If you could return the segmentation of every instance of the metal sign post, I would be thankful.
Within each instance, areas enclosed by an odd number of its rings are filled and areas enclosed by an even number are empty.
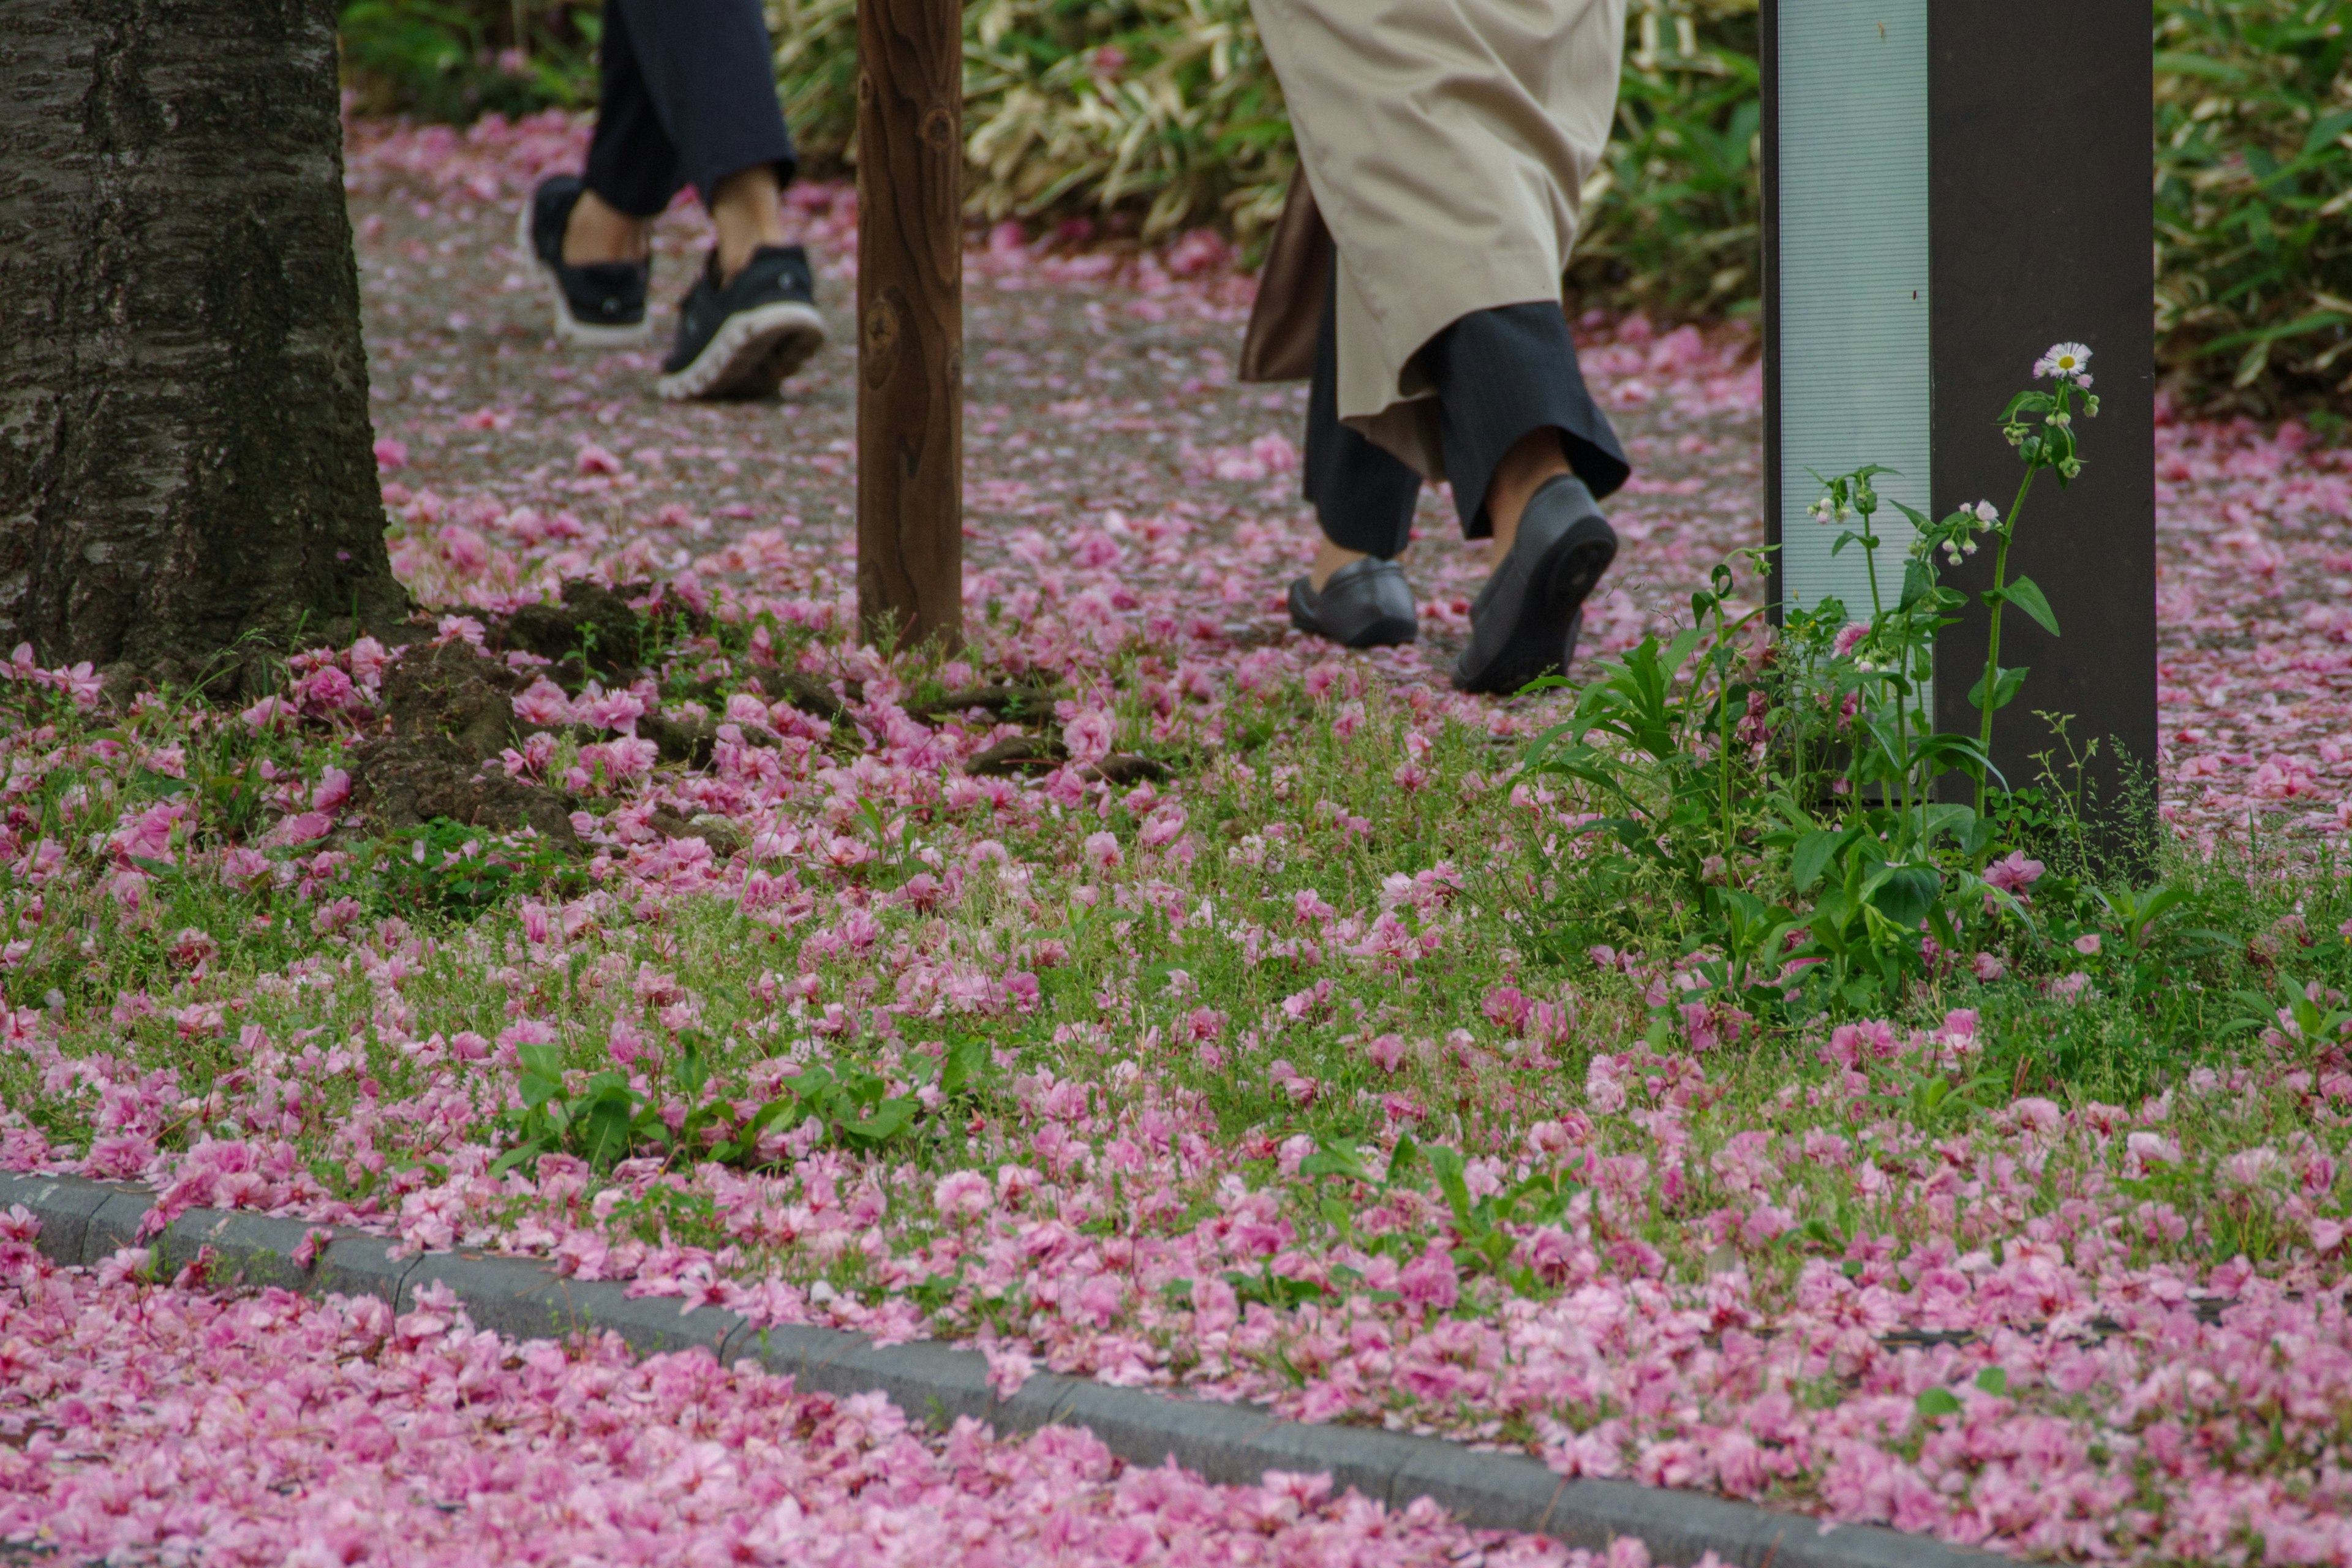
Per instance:
[[[1780,609],[1835,595],[1851,607],[1870,603],[1857,550],[1830,558],[1833,535],[1806,515],[1819,490],[1808,469],[1834,474],[1876,461],[1902,470],[1880,489],[1935,517],[1985,498],[2006,509],[2021,473],[1997,417],[2049,344],[2074,340],[2089,345],[2102,414],[2081,428],[2086,468],[2064,492],[2045,475],[2028,501],[2010,566],[2045,589],[2062,630],[2055,639],[2016,613],[2004,617],[2002,665],[2031,668],[2023,696],[1996,722],[1994,760],[2013,786],[2038,782],[2038,753],[2067,754],[2037,711],[2066,716],[2073,742],[2098,742],[2089,797],[2111,851],[2130,852],[2129,780],[2153,777],[2157,741],[2151,297],[2153,205],[2147,137],[2154,76],[2147,10],[2139,1],[1764,0],[1762,8],[1767,531],[1776,552],[1773,599]],[[1983,663],[1989,619],[1974,605],[1937,647],[1938,726],[1973,734],[1978,721],[1966,696]],[[1990,586],[1990,552],[1981,552],[1946,579],[1970,594]],[[1885,509],[1894,551],[1908,542],[1900,516]]]
[[[961,639],[961,22],[960,0],[858,0],[857,576],[861,636],[885,648],[934,642],[952,648]]]

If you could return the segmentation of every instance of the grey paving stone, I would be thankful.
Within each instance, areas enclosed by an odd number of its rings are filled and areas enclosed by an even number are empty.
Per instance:
[[[39,1176],[0,1172],[0,1209],[22,1205],[43,1220],[36,1243],[40,1251],[54,1261],[70,1266],[79,1264],[89,1218],[116,1193],[113,1187],[76,1178]]]
[[[401,1302],[401,1284],[418,1260],[415,1256],[393,1257],[394,1244],[383,1237],[343,1232],[320,1250],[312,1271],[309,1289],[313,1294],[373,1295],[396,1306]]]
[[[219,1288],[275,1287],[306,1292],[315,1289],[315,1273],[294,1261],[313,1225],[303,1220],[253,1215],[243,1211],[190,1210],[170,1225],[155,1242],[166,1278],[194,1261],[202,1248],[212,1249],[206,1282]]]

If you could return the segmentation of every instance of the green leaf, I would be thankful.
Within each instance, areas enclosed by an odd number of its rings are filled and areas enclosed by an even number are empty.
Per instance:
[[[1921,840],[1930,843],[1944,834],[1959,835],[1975,821],[1975,812],[1968,805],[1957,803],[1931,803],[1920,808]]]
[[[1692,626],[1680,632],[1665,652],[1662,663],[1664,672],[1670,677],[1680,669],[1706,635],[1702,627]]]
[[[1906,563],[1902,589],[1897,609],[1907,610],[1927,596],[1935,588],[1934,570],[1927,561],[1915,559]]]
[[[2187,75],[2202,77],[2218,81],[2233,82],[2243,79],[2246,73],[2244,67],[2188,52],[2167,50],[2157,52],[2154,58],[2156,71],[2161,75]]]
[[[1402,1134],[1391,1154],[1386,1172],[1386,1181],[1392,1184],[1401,1180],[1412,1170],[1419,1156],[1419,1147],[1410,1134]]]
[[[2352,321],[2352,317],[2341,311],[2324,310],[2306,314],[2284,323],[2257,331],[2236,332],[2219,338],[2204,345],[2201,352],[2210,353],[2224,352],[2250,342],[2252,346],[2248,354],[2249,362],[2266,363],[2269,346],[2284,339],[2329,331]]]
[[[635,1106],[626,1095],[602,1094],[589,1106],[582,1134],[582,1155],[600,1170],[608,1169],[627,1154],[630,1144]]]
[[[2024,612],[2053,637],[2061,635],[2056,618],[2042,590],[2031,579],[2020,577],[2000,591],[2003,598]]]
[[[1922,1391],[1916,1398],[1916,1405],[1920,1415],[1932,1418],[1959,1414],[1964,1407],[1959,1398],[1949,1390],[1941,1386],[1935,1386]]]
[[[1801,892],[1810,889],[1819,879],[1850,837],[1851,830],[1818,829],[1805,835],[1799,842],[1791,859],[1790,878],[1793,887]]]
[[[545,1151],[543,1141],[535,1140],[520,1145],[499,1157],[489,1168],[489,1174],[494,1177],[501,1176],[519,1165],[535,1159]]]
[[[1996,710],[2008,706],[2019,693],[2029,673],[2028,666],[2000,668],[1996,683],[1993,705]],[[1984,681],[1981,674],[1969,691],[1966,700],[1971,710],[1981,711],[1983,705]]]
[[[2005,1370],[2000,1367],[1989,1367],[1979,1372],[1975,1380],[1975,1385],[1981,1391],[1996,1396],[2006,1396],[2010,1389]]]
[[[977,1039],[961,1042],[950,1048],[942,1068],[940,1087],[944,1094],[955,1095],[978,1080],[992,1064],[988,1046]]]
[[[1935,903],[1942,883],[1937,871],[1926,866],[1899,866],[1888,868],[1868,902],[1905,932],[1916,931]]]
[[[917,1101],[903,1097],[885,1100],[879,1104],[869,1118],[856,1121],[838,1120],[836,1125],[844,1136],[855,1142],[868,1145],[878,1144],[900,1131],[911,1121]]]
[[[1441,1189],[1454,1216],[1458,1227],[1468,1233],[1472,1228],[1472,1205],[1465,1177],[1465,1163],[1459,1152],[1444,1145],[1431,1145],[1423,1152],[1424,1157],[1436,1173]]]
[[[1352,1180],[1366,1181],[1370,1179],[1360,1159],[1353,1150],[1334,1144],[1328,1140],[1318,1137],[1318,1152],[1307,1156],[1300,1163],[1301,1173],[1310,1178],[1327,1175],[1342,1175]]]

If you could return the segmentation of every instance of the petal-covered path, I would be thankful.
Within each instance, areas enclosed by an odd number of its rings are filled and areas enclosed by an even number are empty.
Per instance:
[[[666,336],[641,353],[568,355],[551,347],[541,286],[512,248],[512,207],[543,172],[576,167],[581,133],[550,118],[522,129],[357,127],[350,159],[377,408],[404,536],[403,572],[426,594],[490,604],[521,584],[604,563],[617,579],[692,571],[834,600],[854,593],[851,342],[856,203],[843,185],[806,184],[791,193],[835,339],[776,405],[666,405],[651,386]],[[1252,286],[1205,233],[1149,256],[1029,242],[1008,226],[967,257],[967,595],[976,614],[1054,581],[1056,566],[1097,567],[1141,519],[1179,519],[1188,525],[1173,572],[1129,581],[1140,605],[1110,612],[1209,618],[1236,648],[1286,636],[1280,591],[1307,555],[1313,524],[1297,494],[1304,389],[1240,385],[1232,374]],[[2166,416],[2158,432],[2159,617],[2164,813],[2182,832],[2288,828],[2341,834],[2352,817],[2352,447],[2321,448],[2302,427],[2181,422]],[[1621,649],[1679,613],[1717,560],[1760,542],[1760,384],[1749,336],[1593,317],[1580,326],[1588,374],[1623,434],[1638,476],[1612,510],[1627,547],[1605,600],[1589,617],[1599,647]],[[1441,673],[1463,637],[1484,558],[1459,541],[1448,501],[1425,490],[1412,569],[1425,608],[1423,647],[1382,661],[1408,679]],[[681,294],[709,240],[697,210],[683,201],[660,229],[656,300]]]

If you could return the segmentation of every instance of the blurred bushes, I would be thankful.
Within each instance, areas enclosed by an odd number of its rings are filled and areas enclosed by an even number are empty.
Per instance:
[[[464,122],[491,111],[514,116],[546,107],[590,107],[596,98],[595,47],[601,29],[601,4],[587,0],[348,0],[338,17],[344,80],[362,113],[405,113],[427,120]]]
[[[2352,0],[2155,0],[2156,329],[2159,364],[2187,398],[2232,400],[2257,409],[2352,390],[2352,96],[2344,37]],[[1202,223],[1226,227],[1248,248],[1272,225],[1294,162],[1286,113],[1244,0],[966,0],[968,208],[976,218],[1062,224],[1146,240]],[[1570,280],[1582,300],[1672,314],[1749,310],[1759,279],[1755,175],[1758,85],[1756,0],[1633,0],[1617,137],[1588,191],[1588,216]],[[343,12],[346,64],[362,107],[442,118],[593,102],[596,8],[570,0],[354,0]],[[854,159],[855,0],[766,0],[788,116],[814,169]]]
[[[1081,218],[1149,238],[1209,222],[1229,226],[1245,239],[1273,223],[1294,161],[1286,111],[1244,0],[969,0],[964,8],[968,212],[989,220]],[[813,161],[849,156],[855,123],[855,0],[767,0],[790,121]]]
[[[1061,219],[1075,216],[1149,239],[1196,224],[1222,224],[1248,247],[1277,216],[1295,159],[1282,100],[1244,0],[970,0],[965,8],[969,211],[985,218]],[[1578,289],[1600,299],[1677,312],[1732,309],[1751,299],[1757,286],[1755,0],[1634,0],[1617,139],[1590,190],[1589,226],[1574,272]],[[855,0],[767,0],[793,124],[814,157],[847,156],[854,129]]]
[[[2346,30],[2352,22],[2352,0],[2166,0],[2157,6],[2156,181],[2156,323],[2159,364],[2192,396],[2232,399],[2259,412],[2320,395],[2340,404],[2352,390],[2352,70],[2347,70]]]

